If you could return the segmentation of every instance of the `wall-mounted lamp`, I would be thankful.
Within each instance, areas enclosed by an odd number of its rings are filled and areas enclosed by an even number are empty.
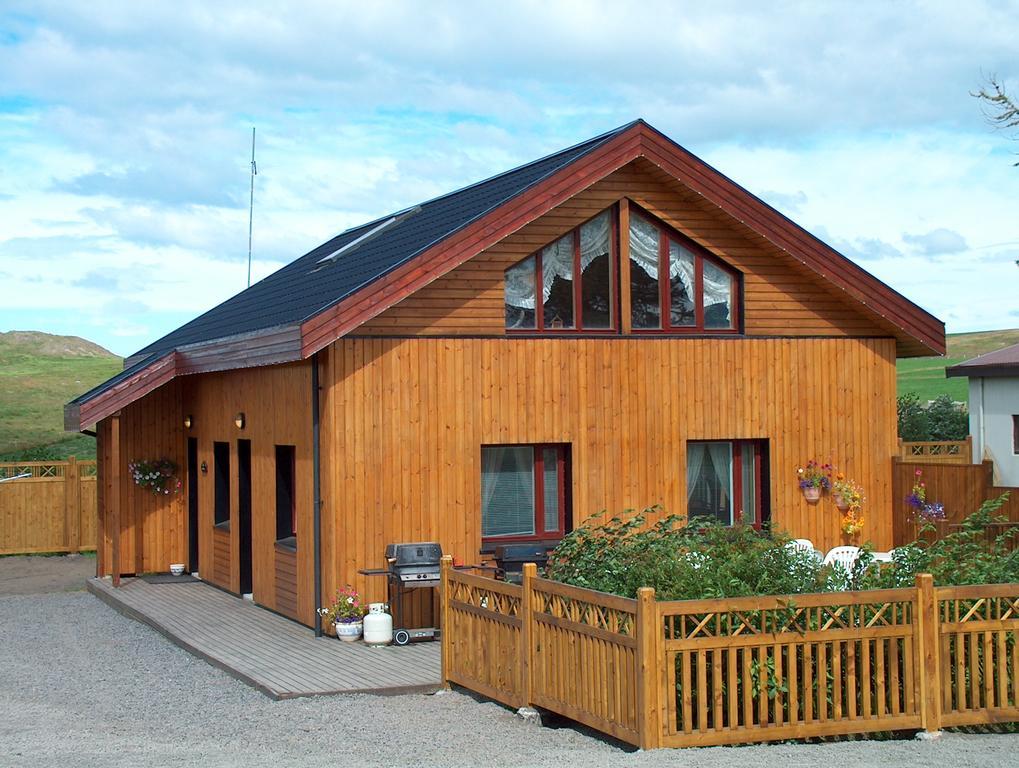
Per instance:
[[[244,429],[245,425],[245,414],[242,412],[238,412],[234,418],[234,423],[238,429]]]
[[[204,474],[202,475],[207,474],[208,469],[207,462],[203,461],[202,461],[200,467],[201,473]]]
[[[184,417],[183,424],[186,429],[191,429],[193,421],[192,420],[192,416],[189,414]]]

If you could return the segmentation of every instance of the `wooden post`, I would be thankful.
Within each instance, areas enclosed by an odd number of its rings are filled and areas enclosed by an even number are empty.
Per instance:
[[[114,587],[120,587],[121,561],[121,542],[120,519],[122,491],[121,487],[122,477],[121,465],[122,461],[121,448],[120,413],[111,416],[111,458],[110,462],[111,484],[111,492],[108,500],[109,508],[107,518],[111,541],[111,564],[112,582]]]
[[[654,588],[642,587],[637,592],[636,632],[637,652],[636,656],[637,692],[637,724],[641,749],[649,749],[661,746],[661,709],[659,703],[658,668],[660,662],[658,650],[661,631]]]
[[[76,457],[70,456],[64,470],[65,501],[65,543],[70,553],[77,553],[80,548],[80,518],[81,514],[79,470],[77,466]]]
[[[453,559],[451,555],[443,555],[440,562],[440,619],[441,623],[440,640],[440,653],[441,665],[440,679],[445,688],[449,688],[448,676],[447,672],[451,641],[451,628],[449,618],[449,604],[450,600],[449,587],[449,576]]]
[[[530,707],[532,703],[532,690],[533,682],[531,672],[533,665],[531,656],[533,651],[531,637],[533,603],[532,598],[533,580],[537,575],[537,566],[533,563],[524,563],[522,571],[522,585],[520,614],[521,622],[520,649],[520,659],[522,687],[520,707]]]
[[[620,297],[621,327],[622,333],[627,334],[631,333],[632,318],[630,287],[629,230],[629,200],[624,197],[619,202],[619,275],[620,285],[617,290]]]
[[[924,573],[916,576],[917,597],[915,621],[918,653],[918,673],[920,685],[920,704],[921,724],[926,732],[935,732],[941,729],[941,700],[940,629],[940,625],[932,575]]]

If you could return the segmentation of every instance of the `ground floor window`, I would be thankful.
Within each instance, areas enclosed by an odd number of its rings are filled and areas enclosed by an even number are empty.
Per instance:
[[[484,446],[481,451],[482,537],[485,542],[540,540],[552,540],[561,538],[569,526],[568,491],[568,446],[554,444]]]
[[[759,440],[730,440],[726,441],[689,441],[687,447],[687,470],[688,520],[714,520],[726,526],[741,522],[759,528],[770,519],[767,495],[767,442]]]
[[[214,471],[214,525],[228,525],[230,520],[230,444],[225,442],[214,442],[213,447]]]

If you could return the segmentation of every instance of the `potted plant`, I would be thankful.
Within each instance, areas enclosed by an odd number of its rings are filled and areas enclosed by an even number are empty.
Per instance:
[[[919,468],[915,470],[914,485],[905,500],[916,512],[917,522],[937,522],[946,520],[946,514],[943,503],[937,502],[928,502],[926,498],[926,486],[922,479],[923,472]]]
[[[352,586],[348,585],[344,588],[337,591],[335,601],[328,607],[318,609],[319,614],[328,622],[333,622],[337,638],[342,641],[353,642],[361,637],[363,626],[363,619],[365,612],[362,601],[357,591]]]
[[[830,490],[831,484],[832,465],[828,463],[822,464],[812,458],[805,466],[798,467],[797,472],[799,486],[807,502],[815,505],[821,497],[822,492]]]
[[[861,506],[863,500],[862,487],[853,480],[847,479],[843,473],[840,472],[835,475],[835,480],[832,485],[832,498],[836,507],[840,512],[845,513],[854,506]]]
[[[135,484],[158,495],[169,495],[178,492],[181,488],[181,481],[176,477],[178,466],[168,458],[148,460],[136,460],[129,462],[128,469]]]

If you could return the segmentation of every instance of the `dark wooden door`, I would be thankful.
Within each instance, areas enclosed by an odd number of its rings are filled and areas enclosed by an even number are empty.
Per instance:
[[[252,593],[252,516],[251,493],[251,440],[238,440],[237,449],[238,479],[238,534],[240,581],[239,590],[241,594]]]
[[[191,574],[199,571],[199,505],[198,482],[198,442],[196,438],[188,438],[187,445],[188,541],[188,569]]]

